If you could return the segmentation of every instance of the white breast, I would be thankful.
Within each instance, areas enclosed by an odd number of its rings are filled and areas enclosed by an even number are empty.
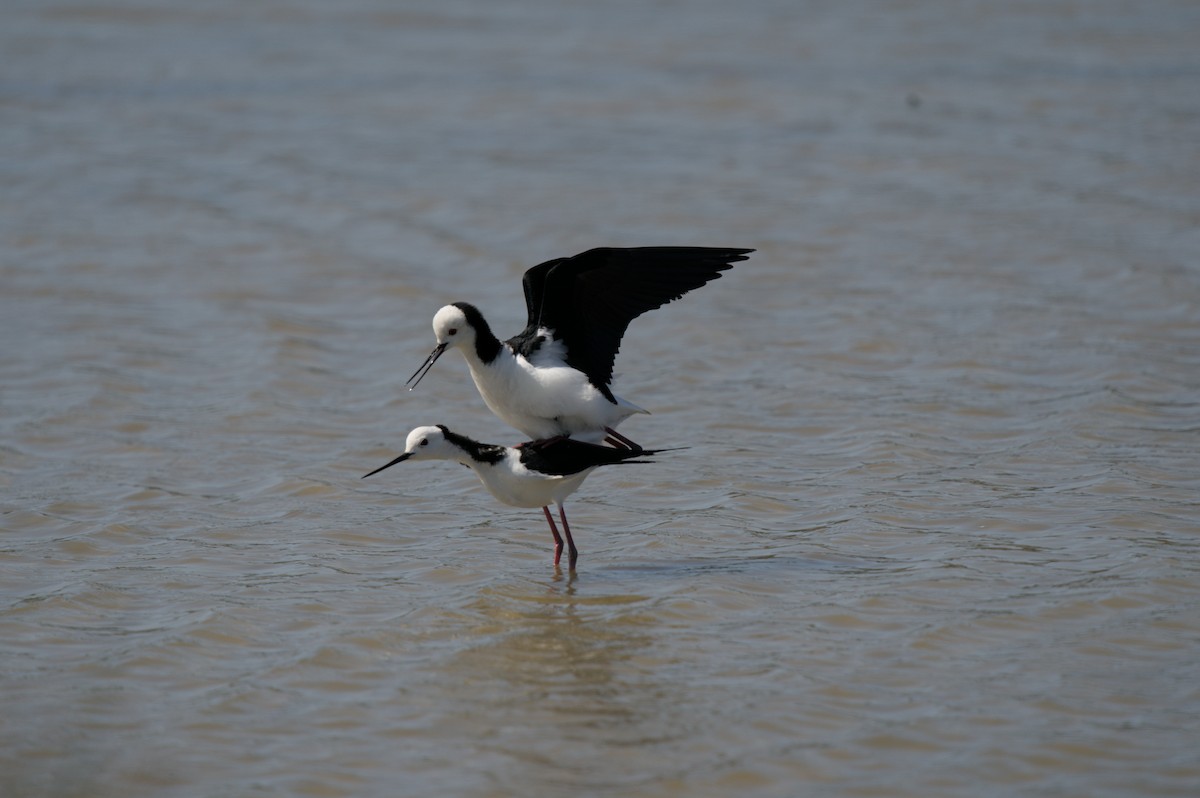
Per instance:
[[[485,364],[473,357],[467,357],[473,380],[487,406],[500,418],[532,439],[541,439],[565,434],[585,439],[602,438],[605,427],[614,427],[634,412],[647,412],[623,400],[614,405],[588,381],[586,375],[562,362],[565,351],[563,343],[547,340],[531,359],[516,354],[506,345],[491,363]]]

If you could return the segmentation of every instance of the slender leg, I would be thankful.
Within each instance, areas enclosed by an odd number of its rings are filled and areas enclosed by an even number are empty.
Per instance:
[[[642,447],[630,439],[609,427],[605,427],[606,436],[605,440],[615,448],[622,448],[634,451],[641,451]]]
[[[569,571],[575,571],[578,556],[578,551],[572,537],[570,529],[565,514],[565,510],[562,504],[559,504],[559,514],[562,524],[568,547],[569,557]],[[547,514],[549,517],[549,512],[547,508]]]
[[[554,557],[554,565],[558,567],[563,549],[563,541],[557,528],[548,506],[544,506],[543,510],[550,527],[555,542]]]

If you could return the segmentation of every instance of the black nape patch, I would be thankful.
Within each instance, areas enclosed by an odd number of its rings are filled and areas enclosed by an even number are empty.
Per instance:
[[[475,345],[476,353],[480,360],[485,363],[491,363],[499,353],[501,347],[501,343],[491,330],[489,325],[481,313],[474,305],[464,302],[455,302],[451,305],[460,310],[476,333]]]
[[[439,424],[438,427],[447,441],[463,450],[476,462],[493,465],[503,460],[506,452],[505,447],[491,444],[484,444],[449,430],[446,426]]]

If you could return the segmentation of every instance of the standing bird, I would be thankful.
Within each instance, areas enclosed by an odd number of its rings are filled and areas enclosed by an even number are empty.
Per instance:
[[[367,474],[365,478],[406,460],[433,459],[454,461],[471,468],[489,492],[499,501],[515,507],[541,507],[549,524],[555,543],[554,564],[559,565],[564,543],[548,506],[556,503],[568,547],[570,571],[575,571],[578,554],[563,507],[565,498],[575,492],[592,471],[603,465],[653,462],[632,458],[654,455],[666,450],[646,450],[639,447],[613,448],[562,437],[527,442],[514,447],[482,443],[454,432],[442,425],[417,427],[408,434],[404,453],[385,465]]]
[[[551,260],[530,268],[522,277],[529,321],[524,331],[501,343],[476,306],[460,301],[440,308],[432,319],[437,346],[407,382],[412,390],[449,347],[462,351],[476,385],[486,404],[498,417],[534,440],[568,436],[635,449],[637,445],[613,429],[631,414],[648,412],[613,393],[610,386],[615,358],[625,331],[633,319],[711,281],[755,250],[751,249],[688,247],[648,247],[640,248],[596,248],[571,257]]]

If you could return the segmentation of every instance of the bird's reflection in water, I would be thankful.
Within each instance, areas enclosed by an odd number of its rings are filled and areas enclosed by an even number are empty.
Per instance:
[[[528,786],[530,771],[523,768],[534,761],[541,766],[536,772],[550,775],[565,770],[593,785],[620,786],[619,775],[652,766],[659,755],[649,743],[679,739],[692,725],[688,709],[670,675],[680,665],[654,655],[655,636],[654,597],[618,591],[619,586],[560,570],[547,580],[503,585],[483,590],[469,609],[477,615],[478,643],[462,650],[447,667],[455,670],[457,679],[471,683],[472,706],[463,708],[465,722],[491,724],[478,731],[481,746],[512,761],[514,782]],[[581,752],[593,750],[600,739],[629,759],[623,764],[588,761]]]

